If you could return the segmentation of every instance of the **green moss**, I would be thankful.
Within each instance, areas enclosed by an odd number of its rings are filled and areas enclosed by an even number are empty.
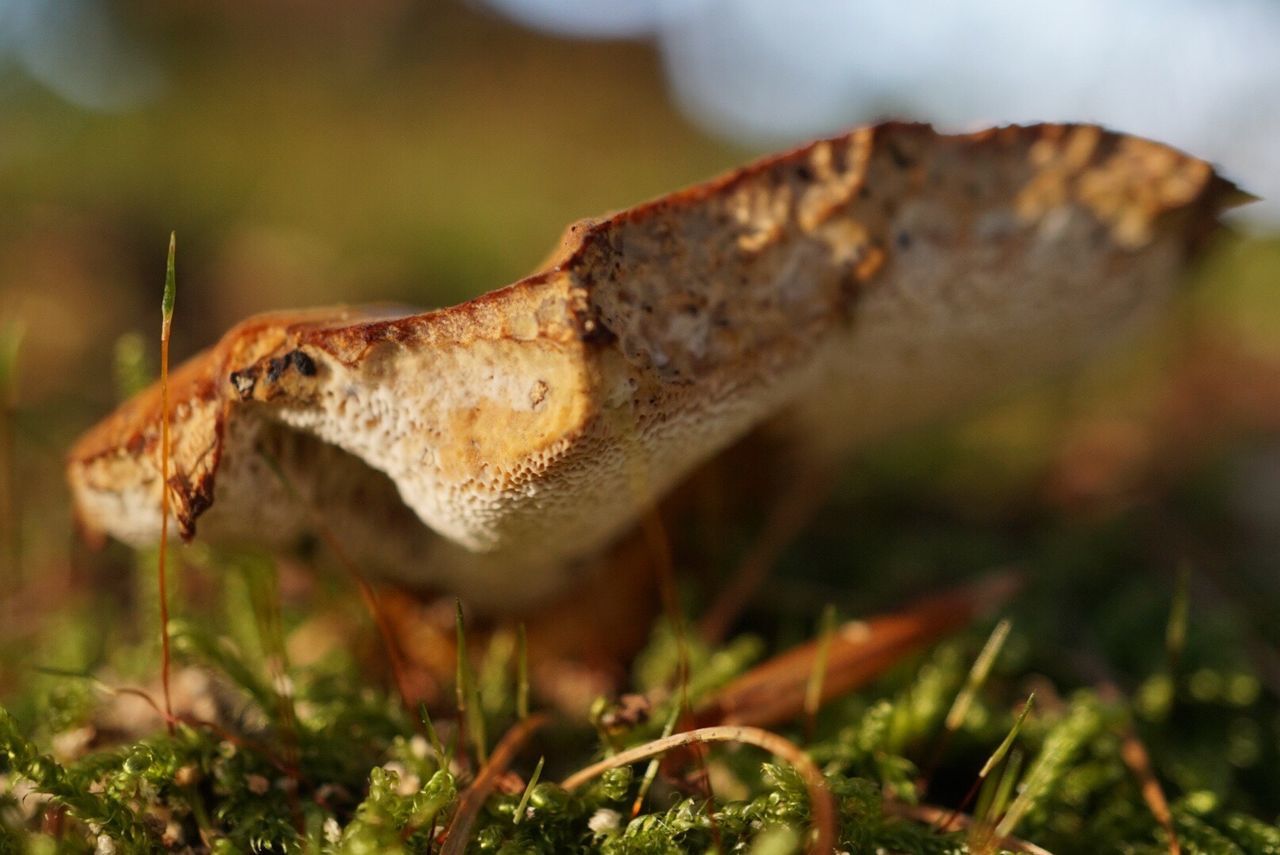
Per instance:
[[[85,695],[47,693],[40,702],[49,726],[24,729],[10,713],[0,715],[0,754],[10,794],[0,804],[0,851],[39,851],[53,839],[39,831],[54,810],[65,810],[58,851],[89,851],[104,834],[131,851],[158,848],[167,838],[215,851],[362,852],[426,852],[445,827],[466,782],[442,767],[437,753],[386,692],[360,687],[357,670],[293,670],[296,731],[286,739],[274,690],[231,642],[194,626],[175,627],[178,654],[234,686],[253,713],[234,734],[194,725],[61,764],[42,747],[85,716]],[[999,670],[981,691],[925,783],[921,771],[936,749],[944,717],[985,635],[976,628],[964,640],[947,644],[825,712],[809,751],[824,768],[840,814],[841,847],[850,852],[967,852],[967,837],[887,814],[883,801],[947,800],[948,780],[968,780],[1008,731],[1016,713]],[[795,771],[750,751],[720,751],[711,760],[745,787],[746,798],[717,799],[713,810],[703,795],[680,796],[663,777],[640,817],[626,819],[639,782],[633,769],[615,769],[575,795],[546,780],[523,792],[495,794],[480,814],[471,847],[476,851],[636,853],[710,851],[792,852],[808,832],[808,793]],[[1128,712],[1083,689],[1057,708],[1034,711],[1013,741],[1029,758],[1017,786],[991,819],[1003,831],[1034,839],[1056,852],[1093,851],[1083,841],[1125,842],[1131,852],[1162,851],[1163,832],[1146,809],[1119,754],[1119,727]],[[1174,802],[1175,826],[1188,852],[1280,852],[1280,831],[1211,790],[1197,790]],[[1213,707],[1233,721],[1251,721],[1262,730],[1276,727],[1274,704],[1258,692],[1224,690],[1206,698],[1177,692],[1150,734],[1159,767],[1174,762],[1188,780],[1200,781],[1209,746],[1198,734],[1169,732],[1185,706]],[[693,679],[720,682],[750,661],[739,642],[721,653],[699,652]],[[29,787],[50,798],[43,808],[23,807],[16,795]],[[82,678],[47,673],[43,678],[66,688],[93,685]],[[590,757],[550,756],[549,766],[567,768]],[[652,651],[664,647],[666,631],[659,626]],[[623,742],[642,741],[646,727],[622,738]],[[522,798],[528,799],[519,823],[514,820]],[[1225,688],[1239,675],[1219,674]],[[1149,708],[1141,693],[1134,714]]]

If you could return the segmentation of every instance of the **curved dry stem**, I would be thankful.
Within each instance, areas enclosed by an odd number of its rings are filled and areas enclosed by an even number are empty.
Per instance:
[[[792,765],[802,777],[808,790],[814,835],[809,853],[833,853],[836,839],[836,813],[834,800],[819,769],[799,746],[779,735],[756,727],[740,726],[717,726],[693,730],[658,739],[602,760],[571,775],[561,783],[566,790],[573,790],[611,769],[648,759],[684,746],[717,742],[735,742],[753,745],[767,751]]]
[[[464,792],[446,833],[446,838],[440,855],[461,855],[465,852],[476,816],[496,785],[498,779],[531,735],[546,724],[549,720],[545,715],[535,714],[518,722],[511,727],[495,747],[487,762],[481,769],[470,787]]]
[[[1154,818],[1167,835],[1167,844],[1170,855],[1181,855],[1182,850],[1167,797],[1152,766],[1150,756],[1132,724],[1128,722],[1121,729],[1121,758],[1138,783],[1144,802]],[[1123,703],[1125,698],[1112,680],[1106,680],[1098,689],[1100,697],[1111,703]]]

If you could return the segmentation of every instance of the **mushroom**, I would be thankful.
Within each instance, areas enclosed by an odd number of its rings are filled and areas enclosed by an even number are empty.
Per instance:
[[[575,224],[544,268],[514,284],[454,307],[426,312],[346,308],[263,315],[242,323],[171,376],[173,474],[169,481],[174,518],[185,539],[200,529],[210,537],[286,541],[308,528],[317,507],[345,545],[382,576],[456,592],[483,610],[517,610],[568,586],[580,561],[605,547],[701,462],[755,429],[768,432],[810,465],[830,466],[866,442],[1071,364],[1135,328],[1169,297],[1186,262],[1216,225],[1219,212],[1246,198],[1206,163],[1164,145],[1086,125],[1033,125],[945,136],[924,125],[887,123],[823,140],[599,220]],[[84,530],[141,545],[156,541],[160,527],[160,392],[152,386],[85,435],[70,452],[69,479]]]

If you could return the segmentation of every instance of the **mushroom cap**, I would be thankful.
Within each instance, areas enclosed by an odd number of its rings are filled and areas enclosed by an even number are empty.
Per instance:
[[[208,534],[281,541],[307,528],[318,508],[340,539],[376,558],[377,572],[454,591],[491,610],[515,608],[552,593],[573,578],[574,562],[601,549],[698,464],[757,427],[776,432],[810,462],[829,463],[870,440],[1076,362],[1141,323],[1169,296],[1190,256],[1242,194],[1200,160],[1160,144],[1087,125],[1035,125],[944,136],[923,125],[888,123],[823,140],[613,215],[572,226],[547,266],[514,284],[457,306],[430,312],[345,308],[264,315],[245,321],[171,375],[172,509],[181,534],[192,538],[198,517]],[[140,544],[156,541],[160,526],[160,391],[153,385],[85,435],[70,452],[68,471],[79,520],[86,531]]]

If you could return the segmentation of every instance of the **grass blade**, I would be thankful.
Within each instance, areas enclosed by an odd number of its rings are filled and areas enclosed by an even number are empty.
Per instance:
[[[967,677],[966,682],[958,694],[945,720],[945,728],[949,731],[956,731],[961,727],[976,696],[984,684],[1007,638],[1011,628],[1011,622],[1007,619],[1003,619],[995,627],[975,661]]]
[[[518,625],[517,646],[516,708],[517,718],[523,720],[529,716],[529,678],[526,625],[522,622]]]
[[[804,702],[804,711],[806,719],[806,738],[811,740],[814,732],[817,714],[822,698],[822,690],[826,675],[831,642],[836,626],[836,610],[834,604],[828,604],[824,609],[820,622],[819,643],[805,693]]]
[[[174,731],[171,691],[171,659],[167,581],[168,526],[170,513],[170,494],[169,487],[171,456],[169,377],[169,355],[172,319],[176,300],[176,233],[171,231],[162,304],[161,356],[162,435],[161,442],[161,527],[157,567],[157,575],[162,647],[162,683],[166,724],[171,735]]]
[[[526,810],[533,789],[538,782],[544,766],[545,756],[542,756],[537,763],[518,804],[513,817],[513,824],[519,825]]]
[[[467,652],[464,616],[461,601],[455,599],[456,641],[456,674],[455,687],[459,726],[465,729],[472,745],[477,763],[482,766],[487,762],[487,754],[485,724]]]

